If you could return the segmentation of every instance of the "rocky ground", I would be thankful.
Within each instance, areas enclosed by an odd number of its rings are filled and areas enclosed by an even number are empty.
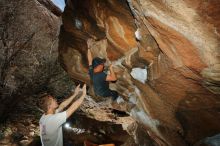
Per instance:
[[[9,117],[8,120],[4,121],[0,126],[1,131],[0,132],[0,145],[5,146],[18,146],[23,145],[21,146],[28,145],[40,145],[39,133],[39,129],[38,122],[40,117],[42,113],[36,104],[37,99],[32,97],[31,101],[26,99],[26,100],[16,105],[16,111],[9,113]]]

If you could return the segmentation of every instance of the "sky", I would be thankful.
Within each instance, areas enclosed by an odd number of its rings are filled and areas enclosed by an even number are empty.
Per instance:
[[[65,1],[63,0],[52,0],[53,3],[62,10],[63,13],[65,6]]]

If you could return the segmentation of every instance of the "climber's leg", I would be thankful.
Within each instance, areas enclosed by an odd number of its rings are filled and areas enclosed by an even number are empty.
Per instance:
[[[114,102],[117,98],[119,96],[117,91],[111,90],[106,91],[103,95],[103,97],[111,97],[111,98]]]
[[[111,90],[109,91],[113,100],[115,101],[118,97],[119,96],[117,91]]]

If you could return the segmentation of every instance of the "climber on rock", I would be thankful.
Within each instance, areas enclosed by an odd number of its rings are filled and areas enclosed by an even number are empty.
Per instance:
[[[40,125],[40,135],[42,146],[63,146],[63,141],[62,126],[66,121],[66,119],[70,117],[77,109],[82,103],[86,95],[86,87],[85,83],[82,89],[82,93],[80,97],[68,107],[66,111],[62,110],[67,107],[79,93],[80,89],[79,85],[77,86],[73,95],[72,95],[58,106],[57,102],[55,98],[49,95],[50,96],[44,96],[41,101],[40,105],[44,112],[44,113],[40,119],[39,123]]]
[[[110,89],[109,86],[109,82],[116,81],[117,79],[117,78],[113,69],[112,65],[109,66],[109,68],[110,74],[105,73],[104,70],[104,64],[106,60],[98,57],[93,58],[92,55],[91,51],[92,50],[88,49],[88,53],[87,54],[89,66],[89,71],[90,79],[91,79],[93,83],[94,89],[95,94],[102,97],[111,97],[113,101],[117,101],[117,103],[124,101],[118,94],[118,92]]]

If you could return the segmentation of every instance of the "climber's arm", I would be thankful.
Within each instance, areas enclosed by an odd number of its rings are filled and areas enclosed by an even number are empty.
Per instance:
[[[92,64],[92,58],[93,60],[92,54],[90,49],[88,49],[87,55],[89,66],[93,65]]]
[[[72,101],[78,94],[80,89],[80,85],[78,85],[75,89],[74,93],[68,98],[59,105],[58,109],[59,113],[61,111],[69,105]]]
[[[66,112],[67,114],[67,118],[71,116],[78,108],[82,103],[86,95],[86,85],[85,83],[82,89],[83,90],[82,94],[79,99],[78,99],[68,108]]]
[[[110,74],[108,76],[107,74],[106,81],[116,81],[117,79],[117,78],[113,69],[112,65],[110,65],[109,70],[110,70]]]

